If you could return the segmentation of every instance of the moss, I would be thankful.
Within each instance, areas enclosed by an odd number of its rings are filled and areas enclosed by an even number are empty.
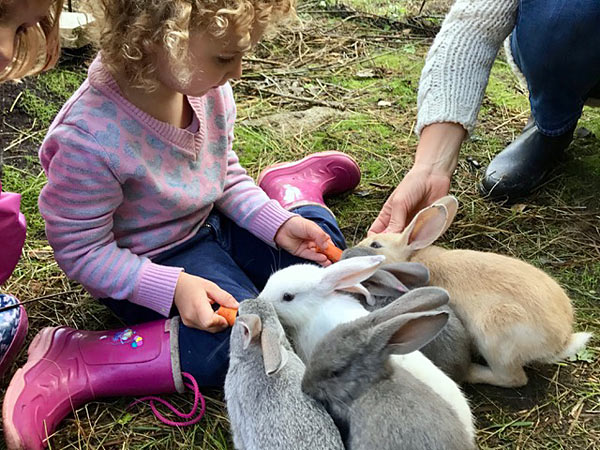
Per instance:
[[[529,102],[527,96],[521,92],[517,85],[515,77],[507,63],[498,60],[494,63],[485,94],[485,100],[482,109],[482,114],[487,114],[500,111],[508,117],[521,114],[527,114],[529,110]]]
[[[49,93],[56,97],[57,100],[65,102],[83,82],[85,80],[87,73],[83,71],[79,72],[75,72],[68,70],[55,69],[49,72],[42,77],[38,77],[39,88],[44,89]]]
[[[35,176],[27,172],[13,167],[9,165],[5,165],[3,169],[3,189],[7,191],[16,192],[22,194],[21,203],[21,210],[27,219],[28,233],[28,237],[44,237],[44,222],[38,209],[38,198],[42,188],[46,184],[46,179],[42,173]],[[38,159],[33,157],[29,157],[31,163]]]
[[[40,97],[33,90],[25,90],[19,102],[19,106],[31,117],[37,120],[39,127],[47,128],[50,124],[62,106],[60,103],[48,101]]]
[[[282,152],[279,142],[273,137],[270,131],[260,128],[256,128],[241,126],[237,126],[235,133],[236,138],[234,142],[234,149],[238,155],[241,164],[255,175],[259,165],[262,161],[270,159],[268,155],[280,155]]]

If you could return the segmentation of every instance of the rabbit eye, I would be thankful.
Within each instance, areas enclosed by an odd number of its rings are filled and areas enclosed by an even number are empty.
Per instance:
[[[285,293],[282,299],[287,302],[292,301],[294,299],[294,295],[289,293]]]
[[[370,245],[371,248],[378,249],[384,247],[377,241],[373,241]]]
[[[333,378],[339,378],[342,374],[343,370],[341,369],[335,369],[330,372],[330,377]]]

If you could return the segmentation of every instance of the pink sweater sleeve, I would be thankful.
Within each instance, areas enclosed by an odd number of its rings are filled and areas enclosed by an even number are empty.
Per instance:
[[[274,245],[274,236],[283,223],[295,215],[286,210],[275,200],[269,199],[265,192],[257,186],[252,178],[248,176],[246,170],[240,165],[238,157],[232,149],[234,124],[236,116],[235,104],[231,88],[228,84],[223,87],[224,96],[226,103],[226,107],[228,111],[226,125],[228,133],[228,152],[226,177],[222,195],[216,202],[216,206],[225,214],[235,222],[255,235],[268,244]]]
[[[40,211],[46,222],[46,235],[55,252],[55,258],[68,277],[77,280],[96,298],[109,297],[116,299],[127,299],[132,302],[149,308],[165,316],[169,316],[177,280],[182,269],[155,264],[147,258],[133,254],[130,250],[118,247],[113,236],[113,215],[123,198],[122,188],[113,166],[118,163],[110,159],[91,135],[74,125],[59,124],[50,131],[43,144],[40,153],[48,181],[39,198]]]

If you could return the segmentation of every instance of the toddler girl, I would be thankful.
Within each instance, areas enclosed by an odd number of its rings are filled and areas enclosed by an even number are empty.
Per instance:
[[[27,1],[9,0],[0,0],[0,82],[21,78],[47,69],[53,66],[57,60],[59,51],[58,38],[58,19],[62,6],[62,1],[34,0]],[[10,277],[20,257],[25,239],[26,229],[25,217],[20,211],[20,194],[2,191],[2,149],[0,149],[0,286]],[[15,297],[0,292],[0,308],[10,308],[0,313],[0,379],[11,365],[23,343],[27,332],[28,322],[26,312]]]
[[[10,448],[40,448],[64,416],[83,403],[102,396],[158,394],[184,390],[182,376],[193,376],[201,385],[222,386],[228,363],[229,330],[225,319],[213,312],[217,304],[236,308],[239,301],[256,296],[273,270],[308,259],[326,265],[326,257],[315,251],[331,242],[344,247],[343,237],[331,212],[324,206],[323,195],[349,190],[359,183],[360,173],[354,160],[338,152],[316,154],[294,163],[285,163],[266,169],[260,177],[261,190],[241,167],[232,146],[236,110],[229,79],[241,77],[241,59],[271,25],[294,14],[293,0],[182,0],[155,1],[103,0],[96,15],[104,25],[99,39],[101,51],[89,69],[88,78],[58,114],[41,147],[40,156],[48,181],[38,201],[49,241],[63,270],[106,304],[131,327],[110,332],[79,331],[64,327],[42,329],[30,347],[28,363],[13,377],[3,408],[5,434]]]

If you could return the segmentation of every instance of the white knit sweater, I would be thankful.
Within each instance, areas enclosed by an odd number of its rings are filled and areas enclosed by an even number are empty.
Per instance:
[[[421,76],[418,97],[418,117],[416,130],[419,134],[423,127],[433,123],[444,122],[461,123],[470,134],[474,128],[493,62],[503,41],[514,28],[519,4],[519,0],[456,0],[444,21],[442,27],[429,51]]]

